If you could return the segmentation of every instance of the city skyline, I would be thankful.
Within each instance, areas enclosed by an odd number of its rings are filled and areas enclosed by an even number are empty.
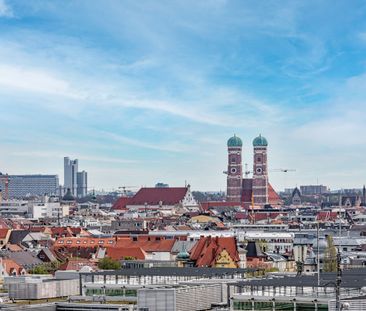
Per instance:
[[[268,169],[291,168],[297,172],[268,174],[276,191],[306,184],[323,184],[333,188],[361,188],[364,183],[365,151],[365,98],[366,7],[362,1],[346,2],[291,1],[278,3],[270,1],[248,2],[214,0],[201,3],[186,1],[137,2],[133,1],[115,2],[66,1],[62,4],[46,1],[0,1],[0,128],[3,133],[0,172],[12,174],[63,174],[62,160],[65,155],[81,160],[88,175],[88,189],[109,189],[121,186],[154,186],[158,181],[181,187],[187,181],[196,190],[224,190],[226,186],[226,142],[234,133],[243,140],[243,163],[252,167],[252,140],[261,133],[268,139]]]

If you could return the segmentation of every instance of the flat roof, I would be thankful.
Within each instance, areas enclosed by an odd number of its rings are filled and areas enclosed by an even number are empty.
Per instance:
[[[274,277],[263,279],[258,279],[252,280],[248,279],[241,281],[231,283],[232,285],[241,286],[258,286],[281,287],[317,287],[317,274],[313,275],[303,275],[298,277],[294,276],[288,276]],[[366,286],[366,268],[362,269],[354,269],[346,270],[342,271],[342,279],[341,288],[361,288]],[[336,279],[336,273],[320,273],[320,287],[334,287],[334,284],[329,283],[335,283]]]
[[[229,275],[242,274],[255,271],[255,269],[229,268],[203,268],[187,267],[183,268],[173,267],[154,267],[150,268],[125,269],[117,270],[107,270],[92,272],[81,272],[80,275],[85,276],[112,275],[137,276],[190,276],[209,277]]]

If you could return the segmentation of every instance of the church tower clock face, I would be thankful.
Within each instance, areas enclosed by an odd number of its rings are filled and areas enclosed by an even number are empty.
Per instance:
[[[257,169],[256,167],[256,173],[258,174],[262,174],[262,168],[258,167]]]

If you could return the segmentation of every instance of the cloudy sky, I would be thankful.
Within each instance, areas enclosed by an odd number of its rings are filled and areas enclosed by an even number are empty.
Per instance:
[[[79,158],[79,168],[89,171],[89,187],[109,189],[121,186],[150,186],[160,181],[179,186],[188,181],[195,190],[225,190],[226,140],[235,133],[242,138],[244,146],[243,162],[252,165],[252,139],[260,133],[269,140],[269,164],[271,169],[290,168],[297,171],[286,173],[271,172],[270,179],[277,189],[298,185],[322,183],[334,188],[361,187],[366,181],[366,3],[362,1],[290,1],[170,0],[116,1],[66,0],[62,1],[36,0],[0,0],[0,128],[1,132],[0,171],[11,174],[34,173],[57,173],[63,181],[63,156]]]

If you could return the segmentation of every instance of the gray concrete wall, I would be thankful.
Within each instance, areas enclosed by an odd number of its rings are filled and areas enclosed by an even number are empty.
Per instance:
[[[7,285],[8,287],[9,299],[27,300],[38,299],[43,299],[61,297],[66,297],[72,295],[79,295],[79,280],[73,280],[55,280],[43,282],[39,281],[40,282],[11,283]]]

